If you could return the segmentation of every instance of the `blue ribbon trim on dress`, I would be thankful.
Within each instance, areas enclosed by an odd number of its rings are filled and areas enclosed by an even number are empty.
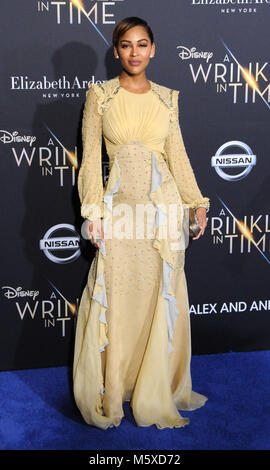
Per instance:
[[[162,296],[165,301],[166,317],[168,332],[168,349],[169,355],[173,348],[172,343],[174,332],[174,328],[179,312],[176,305],[176,298],[169,293],[170,289],[171,278],[171,274],[174,268],[170,263],[163,258],[162,273]],[[162,181],[162,176],[159,170],[157,160],[155,155],[152,151],[152,170],[151,189],[149,195],[150,198],[157,209],[155,219],[155,229],[162,226],[166,221],[167,215],[156,203],[150,194],[158,190],[160,188]],[[162,258],[162,250],[158,249]],[[157,229],[155,234],[158,234]]]
[[[100,246],[99,250],[101,254],[100,265],[98,266],[102,266],[101,271],[96,279],[96,284],[102,287],[102,289],[97,295],[92,295],[92,299],[96,300],[103,308],[101,313],[99,317],[99,321],[107,326],[106,311],[108,308],[106,290],[104,275],[104,260],[106,257],[106,250],[105,241],[106,225],[108,217],[105,213],[104,220],[104,241],[99,239]],[[112,206],[113,194],[117,192],[120,184],[120,167],[118,162],[116,158],[114,162],[117,166],[118,174],[118,178],[111,189],[106,192],[104,196],[104,202],[106,206],[110,213],[112,213]],[[100,346],[100,352],[104,351],[109,342],[107,341]],[[104,393],[104,388],[102,388],[100,393]],[[114,175],[115,176],[113,172],[111,176],[113,180]]]

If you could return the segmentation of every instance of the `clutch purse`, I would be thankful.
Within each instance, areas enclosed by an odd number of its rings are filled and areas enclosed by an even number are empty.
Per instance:
[[[196,237],[200,231],[200,228],[198,223],[198,219],[196,215],[195,209],[191,208],[189,208],[189,233],[190,237]]]

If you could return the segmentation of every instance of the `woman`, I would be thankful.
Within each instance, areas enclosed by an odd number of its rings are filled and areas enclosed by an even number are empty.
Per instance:
[[[156,54],[152,30],[145,21],[136,17],[129,17],[120,22],[113,31],[114,57],[120,60],[123,69],[120,75],[100,85],[90,85],[87,93],[82,126],[83,158],[78,177],[78,187],[81,203],[81,215],[86,219],[90,240],[98,249],[91,265],[87,282],[79,306],[76,334],[74,362],[74,393],[76,402],[86,422],[102,429],[119,425],[123,416],[123,402],[129,400],[137,426],[156,425],[159,429],[185,426],[190,420],[181,416],[177,410],[193,410],[203,405],[208,398],[192,391],[190,372],[191,346],[188,296],[184,268],[184,260],[186,244],[184,207],[195,208],[201,230],[195,239],[199,238],[205,230],[209,199],[202,196],[184,147],[178,120],[178,92],[148,80],[145,73],[149,60]],[[101,148],[103,134],[110,163],[109,177],[103,191],[101,161]],[[168,221],[174,227],[168,231]]]

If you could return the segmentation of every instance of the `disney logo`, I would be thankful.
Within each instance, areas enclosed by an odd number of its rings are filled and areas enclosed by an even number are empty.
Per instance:
[[[202,52],[196,51],[196,47],[191,47],[193,48],[189,49],[183,46],[177,46],[177,49],[181,49],[178,55],[183,60],[192,58],[199,59],[206,59],[206,63],[207,62],[213,57],[213,53],[211,52],[206,52],[200,51]]]
[[[17,130],[11,133],[5,130],[0,130],[0,139],[4,144],[8,143],[17,142],[28,142],[31,147],[34,141],[36,141],[36,137],[34,136],[20,136]]]
[[[12,287],[8,286],[2,286],[2,289],[8,289],[4,292],[4,296],[10,299],[18,297],[33,297],[33,301],[39,295],[39,291],[29,290],[22,290],[22,287],[17,287],[16,289]]]

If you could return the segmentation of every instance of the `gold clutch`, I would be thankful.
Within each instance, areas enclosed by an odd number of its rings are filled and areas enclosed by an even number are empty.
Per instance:
[[[200,228],[198,222],[198,218],[197,218],[195,209],[191,208],[189,208],[189,233],[190,237],[196,237],[200,231]]]

